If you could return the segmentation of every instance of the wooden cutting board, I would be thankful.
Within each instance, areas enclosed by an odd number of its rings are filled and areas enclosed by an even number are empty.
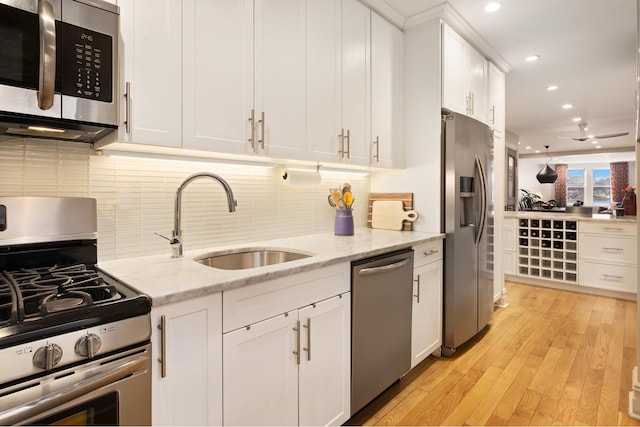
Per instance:
[[[392,230],[402,230],[404,226],[403,221],[415,221],[418,217],[418,213],[414,210],[404,211],[403,202],[398,200],[393,200],[381,201],[379,200],[372,203],[372,228]]]
[[[369,193],[368,210],[368,217],[367,226],[372,229],[372,214],[373,202],[379,200],[397,200],[402,201],[405,210],[409,210],[413,209],[413,193]],[[413,222],[409,221],[403,221],[403,226],[402,230],[407,231],[411,231]]]

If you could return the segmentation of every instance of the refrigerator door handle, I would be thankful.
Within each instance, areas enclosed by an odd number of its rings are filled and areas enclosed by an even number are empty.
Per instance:
[[[476,154],[475,159],[476,166],[480,180],[480,203],[481,207],[480,218],[476,232],[475,244],[478,245],[483,235],[486,218],[487,202],[487,189],[486,178],[483,165],[481,159]]]

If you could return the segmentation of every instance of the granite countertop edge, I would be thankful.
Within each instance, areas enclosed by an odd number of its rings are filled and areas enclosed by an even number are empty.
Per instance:
[[[186,251],[183,258],[171,259],[169,247],[166,254],[146,256],[99,262],[98,267],[104,272],[129,286],[149,296],[153,306],[159,306],[213,294],[278,278],[306,272],[336,264],[349,262],[444,238],[445,234],[411,231],[397,231],[362,228],[355,231],[354,236],[336,236],[331,233],[325,233],[206,248]],[[253,249],[288,249],[315,254],[304,259],[256,268],[240,270],[224,270],[212,268],[195,262],[193,258],[211,252],[224,252],[249,247]]]

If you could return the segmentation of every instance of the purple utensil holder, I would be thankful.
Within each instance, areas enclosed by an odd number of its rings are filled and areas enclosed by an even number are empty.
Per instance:
[[[334,234],[337,235],[350,236],[354,234],[354,224],[352,212],[352,209],[337,209],[336,212],[334,231]]]

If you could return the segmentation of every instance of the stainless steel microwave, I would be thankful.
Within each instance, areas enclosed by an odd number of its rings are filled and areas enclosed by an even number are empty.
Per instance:
[[[119,9],[116,5],[100,0],[0,0],[0,134],[94,142],[117,128],[118,120],[117,94]]]

